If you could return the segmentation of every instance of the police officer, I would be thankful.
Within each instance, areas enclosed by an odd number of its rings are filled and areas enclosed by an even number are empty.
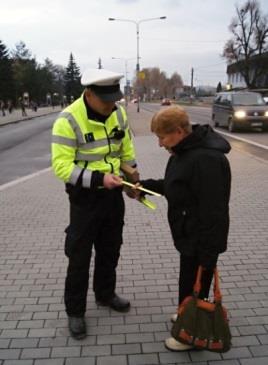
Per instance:
[[[124,163],[132,167],[136,167],[135,154],[125,110],[114,102],[122,98],[119,82],[123,75],[102,69],[87,69],[82,75],[81,84],[86,87],[81,97],[75,101],[60,113],[54,124],[52,134],[52,166],[56,176],[65,182],[70,204],[70,223],[66,230],[65,253],[69,260],[65,285],[64,299],[70,332],[73,337],[80,339],[86,336],[85,312],[89,277],[89,267],[93,245],[95,252],[95,262],[93,282],[93,288],[97,305],[107,306],[117,311],[122,312],[128,311],[130,307],[129,301],[118,296],[115,291],[116,285],[116,269],[120,253],[124,220],[124,204],[120,174],[120,164]]]

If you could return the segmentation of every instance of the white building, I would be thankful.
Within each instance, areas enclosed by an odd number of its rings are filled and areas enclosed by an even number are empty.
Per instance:
[[[268,88],[268,52],[266,52],[261,55],[256,55],[251,58],[249,76],[252,81],[254,77],[260,66],[265,70],[257,77],[255,88]],[[228,83],[232,85],[232,88],[246,88],[247,86],[244,78],[240,71],[244,64],[243,60],[234,63],[227,66]]]

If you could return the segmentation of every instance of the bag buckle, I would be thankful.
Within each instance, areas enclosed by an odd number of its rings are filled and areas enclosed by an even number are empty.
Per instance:
[[[181,340],[189,344],[192,344],[193,342],[193,336],[189,335],[185,330],[186,329],[182,328],[179,333],[179,336]]]
[[[219,350],[223,349],[223,341],[221,340],[216,341],[212,340],[210,340],[209,343],[208,348],[212,350]]]
[[[196,347],[205,348],[207,347],[208,343],[208,339],[201,339],[197,337],[194,340],[194,344]]]

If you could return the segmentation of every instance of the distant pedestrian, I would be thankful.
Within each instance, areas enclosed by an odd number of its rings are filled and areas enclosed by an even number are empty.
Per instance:
[[[22,98],[19,99],[20,107],[22,112],[22,116],[27,116],[26,109],[25,111],[25,106],[24,102]]]
[[[9,99],[7,103],[7,107],[9,112],[9,114],[11,114],[13,110],[13,104],[12,100]]]
[[[35,101],[31,101],[31,107],[34,112],[37,112],[37,103]]]
[[[0,100],[0,109],[2,113],[2,116],[5,116],[5,104],[3,100]]]

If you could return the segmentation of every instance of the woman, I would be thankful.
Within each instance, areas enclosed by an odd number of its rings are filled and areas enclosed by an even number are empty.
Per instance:
[[[173,106],[162,110],[155,114],[151,123],[151,131],[157,136],[160,147],[164,147],[171,155],[167,164],[164,179],[157,180],[151,179],[140,181],[143,187],[165,195],[168,203],[168,219],[175,247],[180,252],[179,297],[179,306],[186,296],[191,295],[198,267],[201,264],[205,269],[202,280],[202,290],[200,294],[201,299],[208,297],[214,269],[218,259],[218,255],[226,250],[229,225],[229,204],[231,180],[231,173],[229,163],[225,155],[231,148],[228,142],[208,125],[199,125],[191,126],[187,113],[181,108]],[[174,351],[190,350],[192,346],[182,344],[173,338],[169,338],[164,341],[167,348]],[[176,320],[176,316],[171,319]]]

